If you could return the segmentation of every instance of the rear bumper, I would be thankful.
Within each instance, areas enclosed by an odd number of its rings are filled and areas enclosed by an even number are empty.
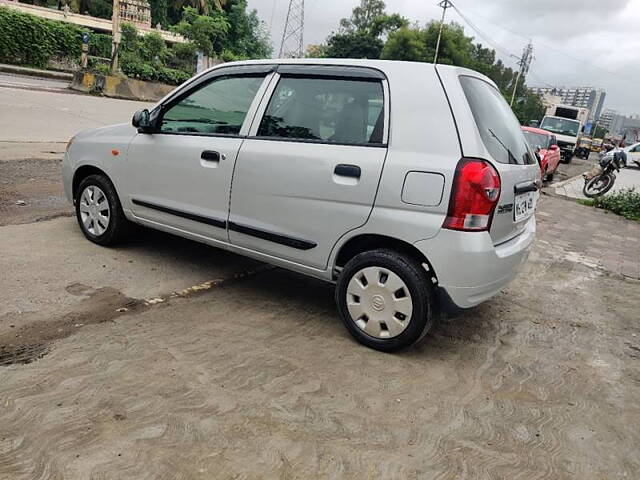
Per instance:
[[[536,225],[534,216],[527,223],[523,232],[513,239],[497,246],[493,245],[490,235],[486,232],[461,232],[443,229],[436,237],[418,242],[415,245],[430,261],[438,279],[439,285],[446,293],[456,307],[469,308],[479,304],[495,295],[515,277],[520,266],[527,258],[535,236]]]

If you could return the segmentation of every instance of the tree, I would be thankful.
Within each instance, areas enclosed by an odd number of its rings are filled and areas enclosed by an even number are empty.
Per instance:
[[[418,29],[414,28],[403,27],[390,34],[382,51],[381,58],[386,59],[413,61],[428,61],[426,43],[424,37],[424,32]]]
[[[227,49],[235,58],[263,58],[268,57],[272,54],[272,49],[267,30],[264,24],[259,18],[256,10],[247,10],[247,0],[227,0],[225,7],[226,16],[229,23],[228,42]]]
[[[340,28],[343,33],[352,33],[361,32],[371,33],[376,19],[384,14],[386,5],[383,0],[361,0],[360,5],[354,8],[350,17],[341,19],[340,22]]]
[[[168,5],[167,0],[150,0],[151,16],[152,25],[155,26],[160,24],[163,29],[167,29],[169,25],[168,14]]]
[[[379,58],[383,47],[383,41],[364,32],[354,32],[352,33],[335,34],[328,39],[326,50],[326,56],[332,58],[364,58],[375,59]]]
[[[545,112],[545,108],[540,97],[525,90],[521,98],[518,99],[514,104],[512,108],[516,116],[522,125],[529,125],[532,120],[541,120]]]
[[[596,126],[596,128],[593,134],[593,138],[605,138],[605,136],[609,133],[608,129],[602,126]]]
[[[327,57],[327,45],[321,44],[311,44],[308,45],[304,56],[307,58],[318,58]]]

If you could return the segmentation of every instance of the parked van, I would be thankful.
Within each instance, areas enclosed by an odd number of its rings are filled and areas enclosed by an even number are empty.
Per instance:
[[[79,226],[89,241],[109,247],[124,238],[129,223],[137,223],[248,256],[336,284],[336,306],[348,331],[361,343],[383,351],[394,351],[418,341],[432,326],[435,309],[447,306],[470,308],[492,297],[511,281],[527,255],[535,234],[534,212],[541,184],[539,167],[514,115],[494,83],[482,74],[463,68],[422,63],[363,60],[294,59],[233,62],[207,70],[179,87],[150,110],[137,111],[131,123],[83,131],[70,140],[62,166],[66,195],[75,205]]]

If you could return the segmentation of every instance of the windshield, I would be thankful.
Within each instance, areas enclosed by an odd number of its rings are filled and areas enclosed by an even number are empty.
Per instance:
[[[523,133],[529,144],[533,148],[539,147],[542,149],[546,149],[548,144],[548,137],[545,135],[524,130]]]
[[[557,117],[545,117],[542,122],[540,128],[559,134],[573,136],[577,136],[579,131],[580,124],[579,121]]]

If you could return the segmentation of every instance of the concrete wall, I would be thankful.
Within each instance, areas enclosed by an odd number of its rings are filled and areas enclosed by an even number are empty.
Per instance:
[[[55,20],[86,27],[96,31],[112,33],[112,20],[83,15],[28,4],[20,3],[14,1],[0,0],[0,6],[3,6],[51,20]],[[159,33],[165,41],[172,43],[183,43],[187,41],[181,36],[172,32],[142,27],[137,24],[140,34],[146,34],[152,32]]]
[[[177,87],[158,83],[149,82],[116,76],[107,76],[90,73],[80,72],[75,72],[70,88],[89,93],[100,93],[108,97],[147,101],[158,101]]]

